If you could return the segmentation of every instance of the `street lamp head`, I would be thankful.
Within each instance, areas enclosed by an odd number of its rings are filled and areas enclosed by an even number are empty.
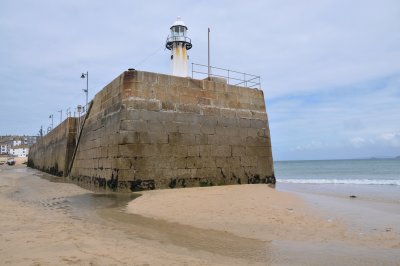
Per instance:
[[[82,72],[81,78],[84,79],[86,75],[83,73]]]

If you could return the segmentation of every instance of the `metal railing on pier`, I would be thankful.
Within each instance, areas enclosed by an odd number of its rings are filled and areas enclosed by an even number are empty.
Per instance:
[[[257,89],[261,89],[261,80],[260,76],[258,76],[246,73],[223,68],[215,67],[210,66],[210,75],[208,72],[208,66],[202,64],[192,63],[192,78],[196,78],[200,76],[200,78],[213,77],[226,79],[227,83],[231,85],[247,87]]]

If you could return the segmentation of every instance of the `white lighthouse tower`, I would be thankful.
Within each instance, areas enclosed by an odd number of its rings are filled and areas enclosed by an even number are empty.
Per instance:
[[[179,16],[170,28],[172,33],[168,37],[166,43],[166,48],[171,50],[172,74],[176,76],[187,77],[188,65],[187,67],[188,59],[187,50],[192,49],[191,39],[186,36],[186,33],[188,29]]]

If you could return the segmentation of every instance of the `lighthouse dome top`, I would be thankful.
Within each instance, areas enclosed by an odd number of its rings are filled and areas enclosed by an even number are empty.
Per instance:
[[[174,22],[170,28],[172,29],[173,27],[178,26],[182,26],[186,28],[187,31],[187,26],[185,24],[182,20],[180,16],[178,16],[175,22]]]

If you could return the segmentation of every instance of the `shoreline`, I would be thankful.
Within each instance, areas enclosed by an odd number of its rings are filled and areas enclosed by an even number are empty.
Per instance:
[[[362,237],[342,215],[347,215],[336,210],[331,213],[325,209],[327,205],[316,195],[302,191],[280,191],[286,189],[278,185],[276,190],[264,185],[243,185],[144,191],[140,197],[134,199],[120,194],[101,194],[91,192],[70,183],[51,182],[36,175],[41,172],[21,166],[13,167],[0,167],[0,255],[0,259],[10,265],[67,265],[71,264],[116,265],[144,264],[155,265],[248,265],[336,265],[340,264],[365,265],[395,265],[400,260],[399,249],[400,238],[397,229],[393,227],[390,232],[373,232],[365,231]],[[328,198],[327,202],[336,202],[337,199]]]

